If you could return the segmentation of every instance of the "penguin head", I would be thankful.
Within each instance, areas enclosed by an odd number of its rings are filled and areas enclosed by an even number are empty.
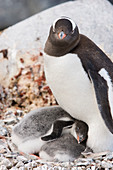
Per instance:
[[[85,122],[81,121],[77,121],[76,123],[75,130],[77,138],[78,143],[82,143],[83,141],[87,139],[88,133],[88,126]]]
[[[59,18],[53,22],[53,24],[50,29],[49,36],[45,45],[45,49],[44,50],[48,55],[57,56],[61,56],[66,54],[67,53],[68,53],[78,44],[79,40],[79,31],[77,26],[75,22],[69,18],[67,17],[63,17]]]

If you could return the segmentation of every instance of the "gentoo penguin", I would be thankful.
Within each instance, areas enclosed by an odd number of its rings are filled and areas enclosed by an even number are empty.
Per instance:
[[[89,38],[84,35],[80,34],[77,26],[73,20],[67,17],[60,17],[54,21],[52,26],[51,26],[48,38],[45,44],[44,52],[46,53],[44,56],[44,62],[46,79],[53,93],[56,98],[59,105],[73,117],[77,119],[81,120],[87,123],[89,127],[87,145],[95,152],[105,151],[106,150],[113,151],[113,97],[113,64],[104,52],[93,42]]]
[[[39,152],[40,149],[42,145],[46,143],[47,141],[52,140],[56,138],[60,137],[63,132],[67,134],[68,130],[76,120],[73,118],[59,106],[52,106],[50,107],[45,107],[36,109],[28,113],[18,124],[14,126],[12,133],[12,142],[17,146],[20,151],[27,153],[34,153]],[[67,126],[67,130],[66,128]]]
[[[55,139],[57,140],[51,141],[43,145],[39,153],[40,158],[45,161],[55,161],[62,162],[67,161],[65,162],[69,161],[73,161],[77,158],[80,157],[82,151],[83,152],[85,150],[85,146],[82,145],[77,143],[77,141],[69,132],[68,134],[64,134],[59,138]]]

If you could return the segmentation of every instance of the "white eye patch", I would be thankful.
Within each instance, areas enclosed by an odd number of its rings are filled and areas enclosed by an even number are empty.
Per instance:
[[[55,26],[58,20],[62,19],[66,19],[70,21],[72,25],[72,30],[73,32],[76,26],[77,26],[75,22],[71,19],[69,17],[63,16],[58,18],[53,22],[53,32],[55,32]]]

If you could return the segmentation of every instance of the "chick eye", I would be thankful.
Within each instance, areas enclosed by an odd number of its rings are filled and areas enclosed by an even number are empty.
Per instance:
[[[81,128],[77,127],[75,128],[78,130]]]
[[[58,35],[59,39],[63,39],[67,36],[66,35],[62,30]]]

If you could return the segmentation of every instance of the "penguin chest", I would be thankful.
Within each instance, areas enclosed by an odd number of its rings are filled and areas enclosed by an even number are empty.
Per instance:
[[[52,90],[52,91],[58,102],[61,107],[67,111],[73,116],[77,118],[82,120],[82,118],[80,114],[85,114],[82,112],[86,112],[88,114],[87,112],[94,107],[94,94],[92,88],[92,86],[87,74],[84,70],[82,66],[82,64],[79,58],[76,54],[68,54],[66,55],[61,57],[57,57],[45,56],[45,73],[47,81],[47,82]]]

